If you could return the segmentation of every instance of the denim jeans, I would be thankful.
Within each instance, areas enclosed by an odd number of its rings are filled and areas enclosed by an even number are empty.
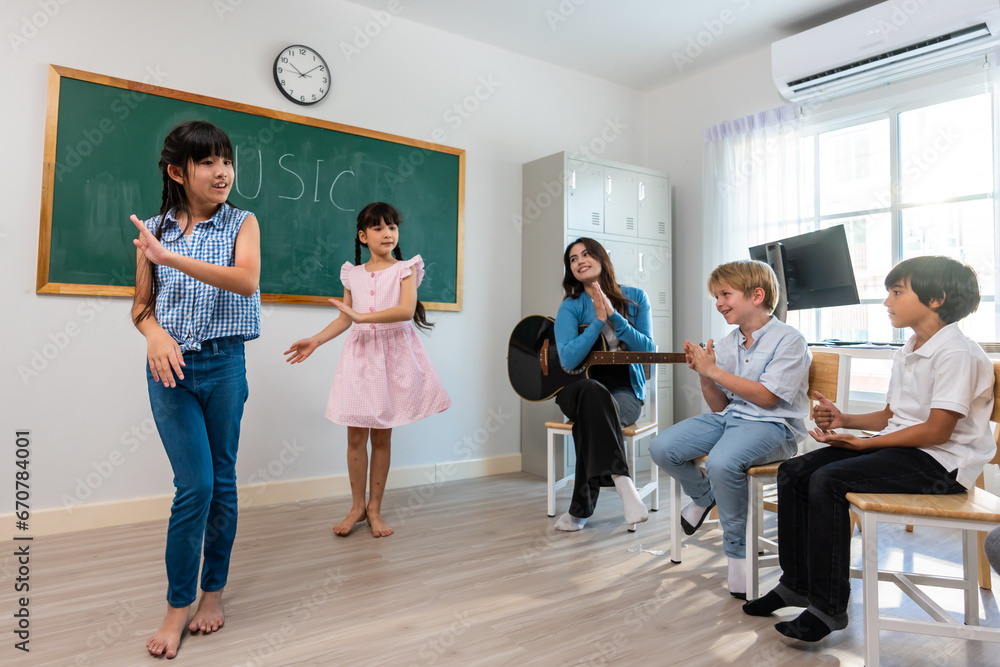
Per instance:
[[[706,507],[716,500],[723,536],[723,544],[726,555],[733,558],[744,558],[748,487],[746,470],[752,466],[787,459],[797,452],[796,436],[784,423],[754,421],[727,414],[707,413],[683,420],[654,437],[649,447],[650,458],[663,470],[680,483],[684,492],[699,506]],[[707,455],[705,471],[694,464],[693,459]]]
[[[152,411],[157,428],[173,470],[175,491],[168,528],[165,557],[168,582],[167,602],[173,607],[185,607],[195,602],[200,554],[204,550],[201,589],[210,592],[222,589],[227,581],[230,557],[237,526],[236,460],[241,420],[248,391],[242,337],[233,336],[204,341],[201,351],[184,353],[184,379],[178,379],[176,387],[168,388],[154,381],[147,365],[147,381]]]

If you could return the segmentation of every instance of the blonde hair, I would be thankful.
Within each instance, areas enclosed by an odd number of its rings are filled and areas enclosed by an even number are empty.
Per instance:
[[[779,287],[776,275],[767,263],[756,260],[739,260],[720,265],[712,271],[708,279],[708,289],[710,296],[715,297],[715,290],[723,284],[743,293],[746,298],[751,298],[755,289],[760,288],[764,291],[764,304],[769,315],[777,306],[779,295]]]

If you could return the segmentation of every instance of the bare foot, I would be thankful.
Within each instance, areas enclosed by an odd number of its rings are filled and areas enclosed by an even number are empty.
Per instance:
[[[348,536],[356,524],[367,519],[367,513],[365,508],[357,508],[352,506],[351,510],[342,522],[336,525],[333,529],[334,533],[341,536]]]
[[[223,589],[218,591],[210,592],[202,591],[201,598],[197,610],[188,627],[189,631],[194,632],[199,631],[206,634],[219,630],[224,625],[224,615],[222,597]]]
[[[369,508],[367,512],[367,520],[372,529],[373,537],[383,537],[393,534],[394,530],[384,522],[383,518],[379,512]]]
[[[176,656],[184,629],[187,622],[187,618],[190,607],[177,608],[169,606],[165,618],[156,632],[146,643],[146,647],[151,654],[156,656],[165,655],[166,658],[170,659]]]

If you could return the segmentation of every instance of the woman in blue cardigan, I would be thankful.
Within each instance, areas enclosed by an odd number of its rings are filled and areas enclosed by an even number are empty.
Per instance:
[[[647,521],[648,514],[629,474],[621,428],[635,422],[641,413],[646,390],[645,374],[640,364],[603,366],[589,378],[570,384],[557,394],[556,401],[566,417],[574,422],[572,431],[576,452],[575,486],[569,511],[557,519],[555,529],[565,531],[580,531],[594,511],[600,488],[613,486],[622,498],[626,525]],[[609,256],[598,242],[589,238],[579,238],[570,244],[564,253],[564,298],[555,320],[555,334],[559,357],[563,367],[571,371],[581,364],[603,333],[610,350],[655,352],[649,302],[642,289],[618,285]]]

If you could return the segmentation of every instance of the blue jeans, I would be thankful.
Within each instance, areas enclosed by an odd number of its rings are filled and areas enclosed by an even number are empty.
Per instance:
[[[717,504],[725,554],[733,558],[745,558],[745,530],[748,495],[747,469],[756,465],[787,459],[797,453],[796,435],[783,423],[754,421],[727,414],[707,413],[680,422],[655,436],[649,447],[650,458],[662,469],[680,483],[684,492],[699,506],[707,508],[714,500]],[[694,464],[693,459],[707,455],[705,471]]]
[[[153,417],[173,470],[175,491],[168,528],[165,557],[168,582],[167,603],[173,607],[185,607],[195,602],[200,555],[203,545],[204,557],[201,581],[202,590],[210,592],[222,589],[227,581],[230,557],[237,526],[236,460],[241,420],[248,391],[242,337],[234,336],[204,341],[201,351],[184,353],[183,380],[178,379],[176,387],[168,388],[154,381],[147,365],[147,381]]]

